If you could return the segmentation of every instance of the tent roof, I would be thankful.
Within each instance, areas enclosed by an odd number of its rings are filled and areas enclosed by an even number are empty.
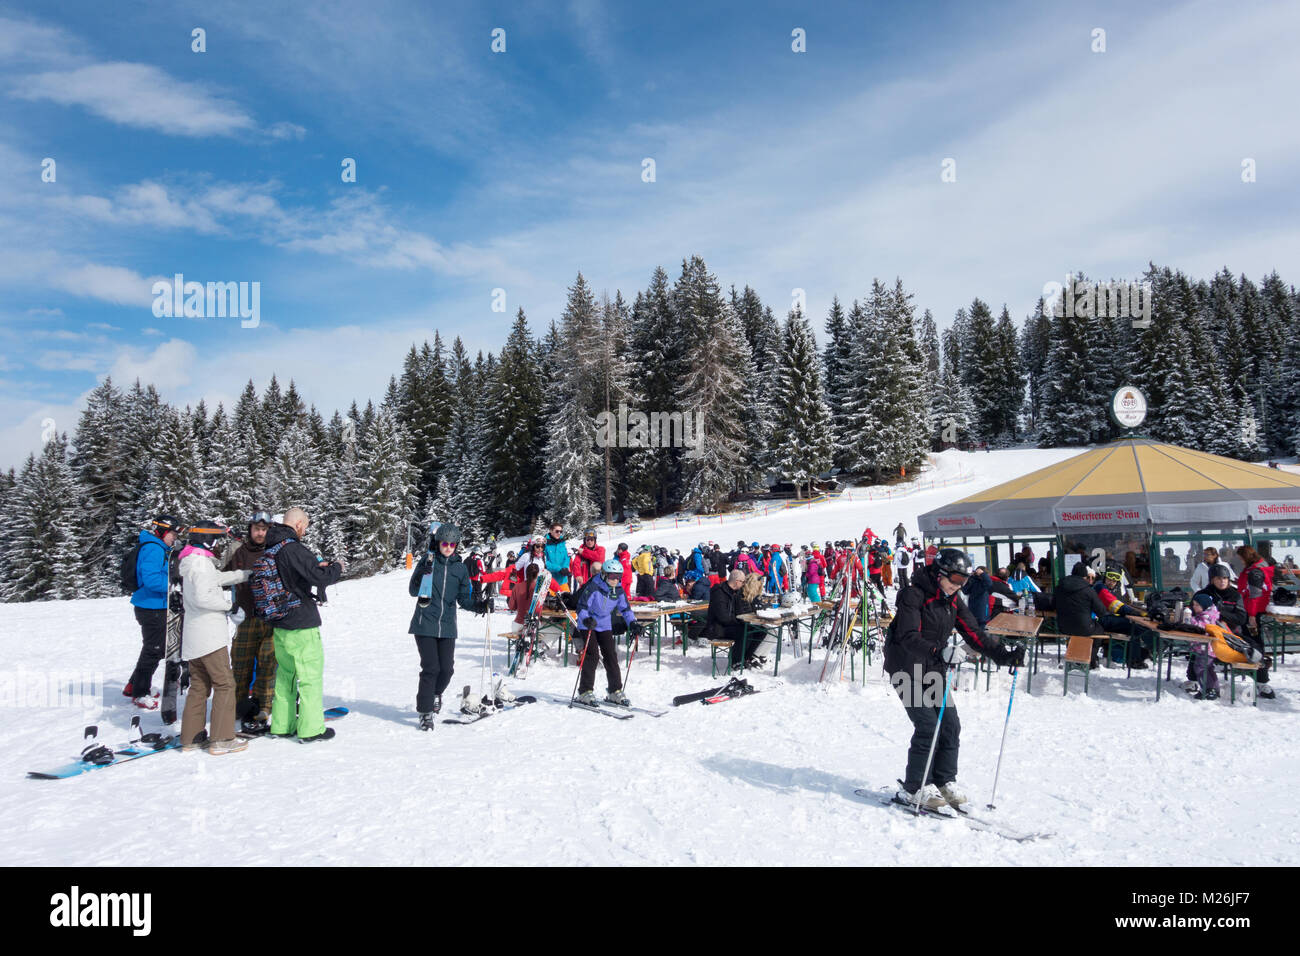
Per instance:
[[[1157,528],[1245,528],[1248,518],[1254,526],[1300,526],[1300,474],[1260,466],[1143,438],[1128,438],[1093,449],[919,516],[920,530],[931,535],[1006,533],[1053,533],[1070,529],[1088,530],[1145,528],[1149,520]]]

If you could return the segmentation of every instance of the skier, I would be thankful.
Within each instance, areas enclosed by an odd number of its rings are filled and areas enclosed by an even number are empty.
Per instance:
[[[528,565],[533,564],[538,566],[539,570],[546,567],[546,557],[545,552],[546,542],[544,537],[536,535],[527,544],[521,547],[519,555],[513,566],[522,574]]]
[[[822,586],[825,574],[825,566],[820,552],[815,546],[807,558],[804,577],[808,599],[814,603],[819,603],[822,599]]]
[[[933,564],[915,570],[909,586],[899,592],[884,649],[884,665],[914,727],[903,785],[896,799],[932,808],[948,804],[956,806],[967,800],[956,784],[960,726],[955,704],[949,699],[944,707],[945,674],[960,652],[947,642],[955,627],[962,640],[1000,665],[1018,667],[1023,663],[1024,647],[999,642],[997,638],[985,633],[962,600],[959,593],[973,569],[964,551],[946,547],[937,555]],[[928,780],[925,775],[933,741],[933,757]]]
[[[458,527],[444,522],[431,534],[427,554],[414,569],[408,588],[411,597],[419,596],[422,578],[430,576],[431,594],[426,605],[418,600],[407,632],[415,636],[421,666],[416,702],[420,730],[433,730],[435,715],[441,710],[442,696],[452,677],[457,633],[456,606],[480,615],[488,613],[487,601],[474,601],[467,568],[456,553],[461,536]]]
[[[900,548],[903,546],[906,539],[906,529],[901,521],[894,530],[896,542],[896,546]]]
[[[583,542],[575,554],[574,560],[571,564],[571,569],[574,573],[572,587],[576,590],[588,581],[593,573],[599,573],[599,569],[605,559],[605,548],[597,544],[597,535],[594,528],[586,528],[583,534]]]
[[[238,626],[231,649],[231,657],[235,686],[237,713],[243,706],[253,725],[249,729],[258,730],[268,728],[273,699],[276,665],[272,623],[256,615],[250,585],[242,582],[235,589],[236,598],[243,613],[243,620]],[[245,538],[226,559],[224,570],[250,570],[264,551],[267,532],[273,522],[270,512],[260,510],[250,518]]]
[[[286,737],[295,735],[303,743],[333,739],[335,730],[325,727],[323,701],[323,647],[320,634],[321,620],[312,588],[324,588],[339,581],[344,567],[341,560],[330,562],[322,561],[300,541],[309,527],[309,518],[305,509],[294,507],[285,512],[282,523],[273,524],[266,535],[266,551],[252,572],[255,579],[268,561],[294,602],[286,615],[275,621],[273,634],[277,668],[271,715],[270,735]]]
[[[165,652],[167,602],[168,598],[168,566],[171,550],[183,525],[179,519],[170,515],[158,515],[147,527],[139,532],[134,572],[136,586],[130,600],[142,634],[142,647],[133,671],[121,693],[141,709],[152,710],[157,709],[159,694],[151,689],[153,675]]]
[[[912,560],[910,548],[900,541],[895,551],[893,561],[894,577],[900,591],[909,586],[909,571]]]
[[[765,582],[767,593],[780,594],[785,590],[785,559],[778,546],[772,545],[770,550]]]
[[[625,706],[630,704],[622,689],[623,682],[617,659],[617,652],[613,636],[612,616],[617,613],[625,620],[631,639],[638,639],[644,627],[636,621],[622,586],[623,566],[619,560],[611,558],[602,565],[601,579],[590,583],[581,596],[576,618],[578,628],[587,630],[587,640],[583,651],[578,703],[591,707],[597,706],[593,691],[597,666],[603,658],[607,677],[607,690],[606,701]]]
[[[179,555],[185,611],[182,638],[182,659],[189,663],[190,684],[182,717],[181,740],[183,750],[194,750],[206,722],[208,695],[213,697],[208,752],[214,756],[245,750],[249,742],[235,735],[236,688],[228,648],[228,614],[237,626],[244,617],[237,598],[228,588],[248,580],[249,570],[219,571],[216,551],[229,532],[215,521],[188,530],[186,546]]]
[[[655,568],[654,557],[649,545],[643,544],[639,549],[636,557],[631,560],[632,568],[636,575],[636,597],[653,598],[655,591],[655,583],[654,576]]]

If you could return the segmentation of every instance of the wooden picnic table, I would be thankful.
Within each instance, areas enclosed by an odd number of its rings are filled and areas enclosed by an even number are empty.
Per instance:
[[[660,670],[663,620],[677,614],[688,614],[708,609],[708,603],[687,603],[662,605],[643,602],[631,604],[634,618],[640,622],[651,622],[656,646],[656,670]],[[573,629],[572,611],[542,608],[538,613],[540,617],[557,622],[564,632],[564,652],[561,665],[567,666],[568,645]],[[628,643],[628,662],[631,658],[632,640],[629,634]]]
[[[801,656],[798,640],[798,632],[799,622],[804,619],[809,619],[811,645],[811,619],[821,613],[822,608],[814,604],[798,610],[787,608],[777,608],[771,609],[779,612],[779,616],[761,615],[756,612],[737,615],[737,619],[746,624],[742,638],[747,641],[747,634],[751,626],[767,632],[774,626],[777,628],[777,646],[774,667],[774,677],[778,675],[785,628],[788,623],[792,628],[792,646],[797,657]]]
[[[1044,618],[1003,611],[993,618],[985,626],[985,631],[1000,636],[1018,638],[1024,640],[1029,644],[1031,657],[1026,670],[1026,693],[1032,693],[1032,680],[1038,645],[1038,633],[1044,622]]]

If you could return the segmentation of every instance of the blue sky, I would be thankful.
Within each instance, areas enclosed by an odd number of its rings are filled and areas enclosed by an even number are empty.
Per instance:
[[[381,395],[411,341],[461,334],[470,350],[499,350],[516,307],[523,306],[536,333],[561,311],[565,289],[580,268],[596,289],[633,295],[660,263],[674,276],[683,255],[701,253],[724,284],[751,284],[782,315],[800,287],[819,330],[832,295],[849,300],[897,274],[941,323],[977,295],[1023,319],[1044,285],[1077,268],[1095,277],[1135,277],[1150,259],[1206,276],[1225,265],[1258,278],[1274,268],[1297,282],[1300,127],[1294,120],[1300,7],[1293,4],[1007,4],[993,10],[974,4],[763,4],[561,2],[528,4],[334,3],[5,4],[0,2],[0,466],[15,465],[40,444],[44,421],[71,432],[82,396],[110,373],[123,385],[139,375],[177,403],[230,401],[250,376],[262,387],[273,369],[326,411]],[[179,272],[195,280],[260,282],[262,324],[249,330],[233,319],[155,318],[151,282]],[[357,183],[340,182],[342,158],[357,160]],[[807,53],[791,52],[793,28],[807,30]],[[506,53],[491,53],[491,30],[506,29]],[[956,159],[957,182],[940,182],[941,161]],[[1244,157],[1257,161],[1257,183],[1240,181]],[[642,158],[656,160],[656,183],[641,182]],[[191,52],[193,28],[206,29],[206,53]],[[1091,52],[1093,28],[1106,29],[1106,53]],[[494,288],[506,289],[506,314],[491,311]],[[57,181],[41,182],[43,158],[56,160]]]

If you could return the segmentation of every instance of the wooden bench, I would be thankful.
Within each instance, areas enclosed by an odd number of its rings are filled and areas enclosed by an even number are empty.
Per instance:
[[[1258,682],[1258,671],[1262,668],[1262,664],[1246,662],[1219,662],[1224,666],[1225,676],[1230,684],[1230,703],[1235,706],[1235,691],[1236,681],[1239,675],[1253,677],[1256,683],[1256,689],[1252,705],[1257,706],[1258,692],[1257,688]]]
[[[1070,636],[1064,660],[1064,684],[1063,695],[1068,694],[1068,679],[1072,670],[1082,670],[1085,676],[1085,697],[1088,691],[1088,682],[1091,669],[1092,643],[1094,638],[1086,636]]]
[[[718,640],[709,640],[711,651],[711,677],[716,677],[716,657],[719,650],[722,649],[728,651],[728,656],[727,673],[730,674],[731,668],[729,653],[735,642],[731,640],[720,639]]]

